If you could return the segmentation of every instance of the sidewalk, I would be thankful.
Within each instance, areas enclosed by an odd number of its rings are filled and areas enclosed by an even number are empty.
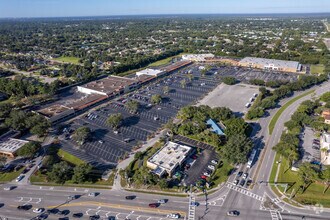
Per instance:
[[[123,190],[120,182],[121,178],[119,172],[120,170],[124,170],[134,159],[134,157],[135,153],[140,152],[142,152],[156,144],[156,142],[158,142],[160,138],[166,134],[167,130],[168,129],[165,129],[161,131],[156,136],[149,140],[148,140],[146,144],[142,145],[142,147],[135,151],[134,154],[130,154],[130,156],[124,160],[120,162],[117,166],[117,172],[115,177],[114,182],[112,189],[115,190]]]

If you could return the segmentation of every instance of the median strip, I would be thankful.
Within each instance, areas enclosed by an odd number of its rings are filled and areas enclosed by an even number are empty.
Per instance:
[[[316,91],[315,90],[311,90],[296,97],[290,100],[281,107],[272,118],[270,122],[268,128],[270,136],[271,135],[279,118],[284,111],[292,104],[298,100],[308,95],[309,95]]]

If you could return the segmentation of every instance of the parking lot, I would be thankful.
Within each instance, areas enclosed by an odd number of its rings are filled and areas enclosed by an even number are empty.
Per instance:
[[[213,75],[207,75],[202,77],[198,71],[193,72],[194,78],[191,82],[183,70],[150,84],[132,93],[123,96],[90,113],[95,117],[89,117],[87,113],[83,116],[75,120],[71,125],[67,125],[73,130],[83,126],[88,126],[93,133],[93,139],[85,143],[77,149],[76,144],[69,137],[63,138],[62,144],[66,150],[80,158],[89,160],[94,159],[100,162],[109,163],[115,165],[121,158],[130,153],[135,146],[143,143],[172,118],[177,114],[178,110],[184,106],[195,103],[206,94],[211,91],[218,85],[220,81],[215,79]],[[122,125],[116,133],[107,125],[106,121],[109,115],[116,113],[121,113],[124,119]],[[137,114],[130,113],[125,104],[129,100],[136,100],[141,104]],[[152,105],[151,97],[156,94],[160,94],[163,99],[162,103],[157,105]],[[168,93],[164,94],[164,87],[168,86]],[[186,85],[182,86],[182,80],[186,80]]]
[[[257,79],[264,80],[265,82],[278,80],[283,81],[294,81],[298,79],[299,74],[287,73],[270,71],[254,69],[250,68],[237,67],[233,67],[227,66],[229,67],[216,67],[212,68],[212,72],[217,72],[217,76],[221,77],[226,76],[232,76],[234,77],[241,82],[246,83],[247,83],[252,79]]]
[[[320,149],[320,145],[319,138],[316,137],[312,129],[308,127],[306,127],[304,131],[301,135],[302,142],[302,146],[300,150],[302,157],[302,161],[305,162],[309,162],[320,163],[321,158]]]
[[[259,71],[238,69],[233,67],[214,67],[203,76],[199,68],[199,65],[195,64],[174,72],[170,75],[159,79],[133,92],[124,95],[110,102],[101,108],[88,112],[94,116],[90,118],[87,113],[74,121],[71,125],[64,126],[71,126],[74,131],[77,127],[88,126],[93,132],[93,139],[85,143],[78,148],[74,142],[69,137],[61,138],[62,142],[63,148],[79,158],[88,161],[97,161],[101,163],[116,165],[119,160],[131,153],[135,146],[142,144],[155,134],[160,128],[176,115],[180,108],[187,105],[196,104],[219,85],[221,81],[221,76],[230,75],[237,77],[245,78],[246,76],[257,77],[261,74],[266,79],[278,79],[279,75],[272,73],[259,73]],[[236,85],[238,86],[220,86],[221,96],[210,98],[208,102],[216,103],[220,106],[226,106],[231,108],[235,111],[241,111],[251,95],[257,91],[257,87]],[[122,125],[116,134],[107,124],[106,121],[109,116],[115,113],[121,113],[124,119]],[[130,100],[136,100],[141,104],[137,114],[132,114],[124,104]],[[151,97],[156,94],[162,95],[162,104],[153,105],[151,102]],[[232,102],[233,99],[242,101]],[[192,76],[190,79],[188,73],[188,71]]]
[[[198,105],[207,105],[211,107],[226,107],[230,108],[233,112],[238,113],[244,113],[248,111],[245,105],[248,103],[252,104],[251,99],[254,95],[259,93],[258,87],[256,86],[245,84],[239,84],[230,86],[225,84],[221,84],[204,98],[198,102]]]
[[[185,166],[185,173],[184,171],[185,176],[184,181],[185,185],[188,185],[196,183],[199,179],[203,176],[209,177],[215,170],[208,168],[209,165],[214,165],[212,166],[216,167],[216,164],[212,164],[211,161],[213,160],[218,161],[219,158],[217,156],[212,146],[183,136],[177,135],[174,138],[176,142],[182,144],[193,147],[194,148],[200,148],[201,150],[200,154],[195,154],[195,156],[190,158],[186,161],[186,165],[188,164],[188,168],[187,166]]]

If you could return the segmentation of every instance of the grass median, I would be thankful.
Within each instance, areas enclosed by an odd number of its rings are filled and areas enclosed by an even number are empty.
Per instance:
[[[268,127],[269,131],[270,136],[271,135],[279,118],[284,111],[292,104],[298,100],[308,95],[313,93],[316,90],[312,90],[302,94],[290,100],[281,107],[272,118],[270,122]]]

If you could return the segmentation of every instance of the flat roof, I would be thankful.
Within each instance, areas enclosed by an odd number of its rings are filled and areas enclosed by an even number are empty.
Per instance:
[[[105,96],[107,95],[91,94],[81,97],[81,98],[67,104],[66,105],[68,108],[76,110],[80,110],[93,104],[103,100],[109,97]]]
[[[27,141],[18,139],[10,138],[2,142],[0,142],[0,152],[10,153],[14,153],[24,145],[30,141]]]
[[[49,118],[53,117],[54,116],[58,115],[66,111],[70,110],[70,108],[66,106],[58,104],[56,104],[39,110],[37,112]]]
[[[125,77],[114,76],[110,76],[102,79],[93,81],[83,85],[77,87],[79,87],[86,88],[92,90],[94,90],[100,92],[105,93],[108,95],[114,93],[112,92],[117,92],[123,89],[128,86],[135,84],[138,82],[137,80]]]
[[[161,73],[163,73],[163,72],[162,70],[154,69],[146,68],[148,69],[146,69],[136,72],[137,75],[157,75]]]
[[[267,66],[271,64],[272,64],[277,67],[282,68],[291,68],[298,69],[299,67],[299,62],[294,61],[290,61],[271,59],[262,58],[250,57],[245,57],[238,63],[249,63],[256,64],[260,65]]]
[[[159,170],[163,169],[171,172],[178,164],[182,164],[184,160],[185,160],[191,149],[191,147],[190,147],[173,142],[169,141],[166,145],[152,156],[148,161],[149,162],[156,165]]]

